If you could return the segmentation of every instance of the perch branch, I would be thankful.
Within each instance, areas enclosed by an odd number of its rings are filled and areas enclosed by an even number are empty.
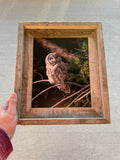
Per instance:
[[[78,94],[85,89],[86,89],[90,86],[88,84],[87,86],[83,88],[69,96],[56,103],[56,104],[51,107],[51,108],[55,108],[56,107],[61,103],[74,96]]]
[[[88,89],[84,91],[79,95],[70,103],[66,106],[69,107],[79,98],[79,97],[88,91],[90,91],[90,89]]]
[[[56,87],[60,85],[61,85],[63,84],[59,84],[49,87],[46,89],[37,94],[36,96],[32,98],[32,101],[40,95],[52,88]],[[74,85],[76,85],[82,88],[83,87],[84,87],[83,90],[85,87],[89,87],[90,85],[85,86],[87,85],[81,85],[77,83],[73,82],[64,82],[66,83]],[[43,82],[49,82],[49,80],[45,79],[47,80],[41,80],[33,82],[33,84]]]
[[[87,85],[83,85],[73,82],[66,81],[65,83],[67,83],[71,85],[75,85],[82,88],[82,87],[89,86]]]
[[[83,87],[87,86],[86,85],[82,85],[74,82],[65,81],[67,82],[64,82],[72,85],[75,85],[82,88]],[[49,80],[48,79],[44,80],[34,81],[33,84],[43,82],[49,82]]]

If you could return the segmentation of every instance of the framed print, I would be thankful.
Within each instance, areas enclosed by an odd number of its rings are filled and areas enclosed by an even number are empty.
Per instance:
[[[17,104],[19,120],[18,123],[21,124],[93,124],[110,123],[109,99],[108,94],[107,78],[105,61],[104,44],[103,42],[102,25],[100,22],[22,22],[19,24],[18,39],[18,44],[16,66],[15,87],[15,91],[18,96],[18,104]]]

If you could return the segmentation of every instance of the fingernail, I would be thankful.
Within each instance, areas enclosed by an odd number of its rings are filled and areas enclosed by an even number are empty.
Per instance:
[[[12,92],[14,93],[11,93],[11,96],[9,97],[14,98],[16,97],[16,93]]]

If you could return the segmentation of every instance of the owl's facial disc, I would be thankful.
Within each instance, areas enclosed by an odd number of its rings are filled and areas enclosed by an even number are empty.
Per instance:
[[[49,58],[49,60],[50,64],[55,65],[57,62],[54,56],[51,55]]]

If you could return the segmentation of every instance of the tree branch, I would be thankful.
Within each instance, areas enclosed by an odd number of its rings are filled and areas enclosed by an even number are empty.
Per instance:
[[[87,86],[83,88],[69,96],[56,103],[56,104],[51,107],[51,108],[55,108],[56,107],[61,103],[74,96],[78,94],[85,89],[86,89],[90,86],[88,84]]]
[[[88,104],[90,102],[86,101],[86,103],[83,103],[85,104],[81,107],[85,107],[87,103]]]
[[[40,95],[52,88],[56,87],[57,86],[61,85],[62,84],[59,84],[49,87],[46,89],[42,91],[34,97],[33,96],[32,101]]]
[[[43,82],[49,82],[49,80],[47,78],[46,80],[44,79],[45,80],[34,81],[33,84]]]
[[[46,89],[42,91],[32,98],[32,101],[39,96],[45,92],[51,89],[52,88],[56,87],[60,85],[61,85],[63,84],[59,84],[49,87]],[[77,83],[73,82],[67,82],[69,81],[65,82],[66,83],[78,86],[78,87],[82,88],[81,91],[85,89],[85,88],[91,86],[89,85],[81,85]],[[49,82],[49,80],[45,79],[47,80],[41,80],[33,82],[33,84],[43,82]],[[84,88],[83,89],[83,87],[84,87]],[[79,91],[80,91],[80,90],[79,89]]]
[[[68,60],[74,59],[77,57],[75,55],[70,53],[66,50],[51,42],[45,39],[37,38],[36,39],[37,42],[42,44],[43,47],[48,49],[52,52],[54,52],[58,54],[62,57]]]
[[[88,92],[84,95],[75,101],[75,103],[79,101],[83,98],[89,94],[90,94],[90,91]]]
[[[75,85],[82,88],[83,87],[87,86],[86,85],[82,85],[74,82],[65,81],[65,83],[72,85]],[[34,81],[33,84],[43,82],[49,82],[49,80],[47,79],[43,79],[45,80]]]
[[[67,105],[67,107],[69,107],[82,95],[88,91],[90,91],[90,88],[84,91],[75,98],[72,102]]]

